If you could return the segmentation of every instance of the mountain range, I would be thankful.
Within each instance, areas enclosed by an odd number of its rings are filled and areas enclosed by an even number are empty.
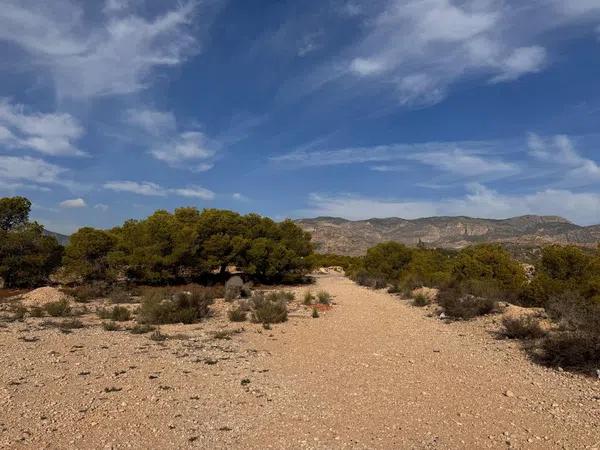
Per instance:
[[[295,220],[297,224],[307,231],[311,232],[318,252],[358,256],[366,253],[367,249],[381,242],[394,241],[413,246],[421,242],[429,247],[458,249],[473,244],[487,242],[513,244],[525,246],[538,246],[552,244],[571,244],[589,247],[595,247],[600,240],[600,225],[579,226],[562,217],[529,215],[505,219],[485,219],[466,217],[433,217],[410,220],[399,218],[387,218],[352,221],[334,217],[322,217]]]

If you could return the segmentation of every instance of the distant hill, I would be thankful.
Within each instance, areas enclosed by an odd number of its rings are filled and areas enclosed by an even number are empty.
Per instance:
[[[68,244],[69,240],[69,236],[54,232],[48,230],[44,230],[44,234],[48,236],[52,236],[56,238],[59,243],[59,244],[63,245],[63,246]]]
[[[465,217],[434,217],[411,220],[396,218],[373,219],[356,221],[330,217],[319,217],[311,219],[300,219],[295,222],[305,230],[311,232],[318,251],[324,253],[334,253],[348,255],[363,255],[368,248],[385,241],[397,241],[414,247],[420,241],[431,247],[448,248],[460,248],[477,243],[490,242],[532,246],[554,244],[572,244],[593,247],[600,241],[600,225],[582,227],[558,216],[537,216],[529,215],[500,220]]]

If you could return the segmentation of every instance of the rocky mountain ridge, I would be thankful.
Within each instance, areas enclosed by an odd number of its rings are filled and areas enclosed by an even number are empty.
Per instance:
[[[600,225],[579,226],[559,216],[541,216],[529,215],[503,219],[486,219],[466,217],[433,217],[410,220],[399,218],[370,219],[354,221],[333,217],[321,217],[297,220],[296,223],[305,230],[311,232],[318,251],[322,253],[334,253],[348,255],[363,255],[369,247],[385,241],[397,241],[413,247],[421,242],[431,247],[459,249],[476,243],[491,242],[530,246],[536,246],[552,244],[571,244],[589,247],[595,247],[600,240]]]

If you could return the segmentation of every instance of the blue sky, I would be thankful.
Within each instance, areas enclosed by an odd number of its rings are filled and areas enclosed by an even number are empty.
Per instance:
[[[25,195],[33,201],[33,217],[55,231],[69,233],[82,226],[110,227],[130,218],[142,218],[157,209],[191,205],[259,212],[276,218],[330,215],[353,219],[396,216],[410,218],[438,215],[465,215],[499,218],[531,213],[562,215],[579,224],[600,223],[600,0],[324,0],[320,1],[162,0],[0,0],[0,195]]]

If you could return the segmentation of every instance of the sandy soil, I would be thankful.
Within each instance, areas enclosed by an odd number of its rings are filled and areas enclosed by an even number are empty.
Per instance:
[[[287,323],[265,330],[257,324],[228,324],[221,311],[216,318],[198,325],[161,327],[162,332],[173,337],[163,342],[152,341],[145,335],[104,331],[93,316],[83,318],[88,327],[65,334],[56,329],[40,329],[40,318],[11,323],[0,329],[0,448],[439,448],[600,448],[600,381],[538,366],[528,361],[516,342],[497,339],[489,330],[497,326],[498,318],[447,324],[389,294],[360,287],[340,275],[320,276],[311,290],[325,289],[335,296],[335,306],[315,320],[300,310]],[[213,332],[220,329],[242,329],[227,339],[215,339]],[[306,288],[296,288],[299,297]]]

